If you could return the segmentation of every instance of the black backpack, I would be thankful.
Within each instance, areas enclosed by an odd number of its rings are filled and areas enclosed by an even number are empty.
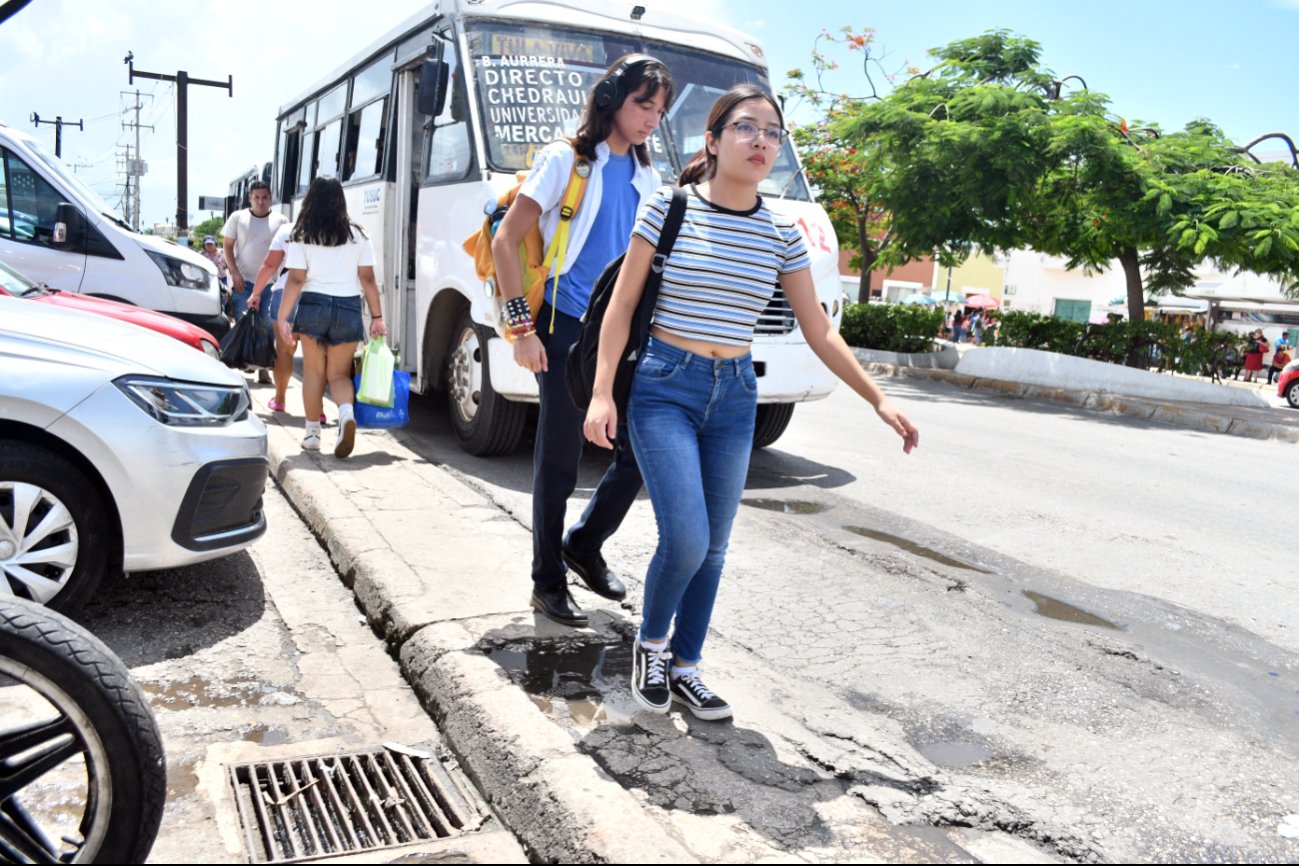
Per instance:
[[[613,394],[620,421],[625,423],[627,402],[636,362],[646,344],[664,268],[680,229],[687,206],[687,195],[684,188],[676,186],[673,190],[671,204],[662,229],[648,277],[630,326],[626,348],[618,362],[615,375]],[[570,347],[565,370],[565,385],[571,400],[579,409],[588,410],[592,397],[598,354],[600,329],[626,253],[609,262],[593,288],[588,307],[583,317],[580,338]]]

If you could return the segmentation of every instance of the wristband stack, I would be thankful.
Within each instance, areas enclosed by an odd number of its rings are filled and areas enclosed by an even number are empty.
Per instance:
[[[536,334],[535,327],[527,300],[523,296],[505,301],[504,310],[506,326],[512,338],[516,341]]]

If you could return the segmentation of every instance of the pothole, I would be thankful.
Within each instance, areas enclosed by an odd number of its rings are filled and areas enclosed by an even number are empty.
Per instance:
[[[484,647],[482,651],[503,668],[512,682],[521,687],[543,713],[558,721],[568,720],[584,728],[603,723],[626,723],[639,711],[630,694],[632,650],[630,645],[622,641],[607,643],[539,642],[524,641],[495,647]]]
[[[802,500],[785,500],[761,498],[741,499],[741,504],[760,509],[795,515],[814,515],[823,513],[829,510],[832,506],[828,504]]]
[[[992,574],[993,572],[978,566],[959,560],[906,538],[861,526],[845,526],[844,529],[854,534],[893,545],[914,555],[954,568],[984,574]]]
[[[1056,620],[1120,631],[1122,627],[1110,621],[1055,598],[1029,590],[1023,590],[1022,594],[1035,604],[1035,614]]]

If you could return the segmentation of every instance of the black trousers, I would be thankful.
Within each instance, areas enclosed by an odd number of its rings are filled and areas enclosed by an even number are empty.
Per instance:
[[[565,585],[567,568],[561,557],[567,502],[576,488],[578,469],[585,441],[582,430],[586,414],[571,402],[564,383],[564,370],[571,345],[580,337],[581,321],[561,312],[555,315],[554,333],[550,334],[551,306],[543,304],[536,322],[538,335],[547,349],[548,371],[538,374],[540,408],[534,455],[533,499],[533,580],[537,589],[552,590]],[[588,505],[568,534],[571,550],[582,556],[597,554],[621,524],[642,487],[642,479],[624,425],[617,436],[614,459],[598,485]]]

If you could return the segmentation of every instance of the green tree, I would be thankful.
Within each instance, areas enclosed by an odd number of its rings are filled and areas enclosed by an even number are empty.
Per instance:
[[[191,246],[195,249],[201,249],[204,236],[212,235],[217,240],[218,250],[221,246],[221,231],[225,222],[224,217],[213,217],[196,224],[191,230]]]
[[[799,151],[803,169],[826,210],[841,248],[855,250],[849,264],[860,271],[858,301],[869,303],[870,272],[878,266],[902,264],[902,260],[889,254],[894,239],[887,213],[874,199],[871,188],[878,167],[871,147],[842,146],[836,128],[854,104],[880,100],[876,77],[891,83],[897,74],[887,72],[873,52],[875,33],[871,30],[856,32],[846,26],[836,35],[824,29],[815,41],[811,55],[811,77],[798,67],[789,71],[784,93],[793,100],[791,111],[805,105],[820,114],[813,122],[793,126],[792,138]],[[840,66],[826,52],[833,46],[841,46],[860,60],[861,71],[869,92],[858,97],[828,89],[823,78]]]
[[[908,79],[882,98],[845,103],[831,125],[832,134],[867,156],[872,169],[866,184],[873,206],[888,214],[891,258],[908,259],[936,252],[941,264],[958,260],[974,247],[987,252],[1028,247],[1067,258],[1070,267],[1101,270],[1117,259],[1125,273],[1130,312],[1141,318],[1145,292],[1179,291],[1192,283],[1192,268],[1206,260],[1282,277],[1293,287],[1299,274],[1299,173],[1284,167],[1256,165],[1211,123],[1197,120],[1178,133],[1163,134],[1155,127],[1134,127],[1110,113],[1107,96],[1084,88],[1069,89],[1039,62],[1040,45],[1024,37],[996,30],[934,51],[935,67]]]

